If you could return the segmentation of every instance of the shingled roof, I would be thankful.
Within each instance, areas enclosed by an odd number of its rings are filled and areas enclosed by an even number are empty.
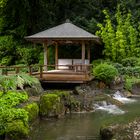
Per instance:
[[[30,36],[25,37],[25,39],[30,40],[49,40],[50,39],[55,40],[53,39],[59,40],[57,39],[64,40],[70,39],[83,40],[94,40],[98,38],[98,37],[90,33],[75,25],[70,22],[67,21],[67,22],[52,28],[46,30],[35,34]]]

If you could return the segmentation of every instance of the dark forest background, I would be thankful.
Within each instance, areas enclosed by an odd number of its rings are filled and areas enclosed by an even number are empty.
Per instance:
[[[43,49],[41,45],[34,46],[33,44],[26,41],[24,37],[41,31],[57,25],[65,22],[66,19],[70,19],[74,24],[94,34],[100,28],[96,25],[99,23],[104,23],[105,15],[103,14],[103,10],[107,10],[113,23],[114,27],[116,23],[114,14],[116,13],[117,5],[120,5],[122,12],[126,12],[131,11],[134,24],[137,27],[139,23],[140,15],[140,1],[138,0],[79,0],[1,0],[0,3],[0,65],[15,65],[24,64],[28,65],[38,63],[42,63],[43,59]],[[93,47],[92,53],[92,59],[102,58],[102,52],[103,46],[97,47]],[[53,54],[53,50],[50,46],[50,58]],[[61,50],[60,54],[62,55],[64,50]]]

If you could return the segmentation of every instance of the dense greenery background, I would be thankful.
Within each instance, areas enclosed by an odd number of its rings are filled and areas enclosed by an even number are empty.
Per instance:
[[[35,33],[62,23],[68,18],[75,24],[95,34],[99,30],[98,35],[101,36],[105,46],[103,53],[106,58],[113,59],[114,61],[118,61],[123,58],[127,57],[127,54],[124,54],[127,46],[131,41],[131,45],[132,49],[136,48],[132,54],[139,53],[139,48],[140,44],[138,39],[139,33],[137,32],[140,28],[138,23],[140,16],[140,2],[137,0],[116,0],[114,1],[110,0],[104,1],[106,0],[0,0],[0,64],[2,65],[29,64],[42,63],[42,55],[43,49],[41,46],[35,47],[31,44],[24,40],[24,36],[30,35]],[[101,57],[101,51],[103,47],[92,47],[93,59]],[[126,17],[126,24],[122,25],[124,22],[124,17]],[[113,49],[118,47],[120,51],[117,51],[117,55],[115,49]],[[111,52],[108,52],[108,48],[111,47]],[[125,38],[128,33],[130,38]],[[131,57],[131,51],[127,53]],[[126,30],[125,34],[121,32]],[[110,53],[113,53],[113,56],[111,57]],[[109,33],[109,38],[108,35],[103,33]],[[119,4],[121,8],[117,8]],[[117,57],[121,56],[117,60],[116,56]],[[121,38],[120,43],[118,40]],[[104,9],[107,12],[103,12]],[[111,39],[115,37],[115,40]],[[51,52],[50,55],[54,55]],[[131,30],[130,34],[128,32]],[[126,32],[127,26],[128,28]],[[111,43],[108,42],[111,41]]]

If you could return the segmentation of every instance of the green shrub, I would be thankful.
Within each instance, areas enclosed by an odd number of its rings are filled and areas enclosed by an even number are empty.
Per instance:
[[[122,58],[122,62],[121,60],[123,66],[128,67],[129,66],[134,67],[132,66],[137,66],[138,62],[139,62],[139,58],[135,57],[131,57],[123,59]]]
[[[139,77],[140,75],[140,66],[135,66],[137,67],[125,67],[123,68],[121,73],[124,75],[133,76]]]
[[[124,67],[122,64],[118,63],[112,63],[113,66],[118,70],[119,74],[123,75],[124,73],[124,69],[123,71]]]
[[[27,137],[29,133],[29,129],[28,126],[25,125],[23,121],[19,120],[14,120],[16,121],[13,121],[9,123],[7,123],[7,134],[10,138],[12,140],[21,140],[19,139],[23,138]]]
[[[20,103],[27,101],[28,98],[27,93],[23,92],[8,91],[7,93],[3,94],[0,98],[0,135],[6,134],[10,134],[11,138],[15,140],[17,140],[19,135],[19,137],[27,135],[29,131],[28,124],[28,112],[23,109],[17,108]]]
[[[94,60],[92,61],[93,67],[99,66],[97,65],[104,63],[110,64],[112,62],[110,60],[98,59],[96,60]]]
[[[125,79],[125,86],[124,84],[125,89],[131,91],[132,89],[133,84],[140,83],[140,78],[132,77],[128,77],[128,75]]]
[[[93,75],[94,75],[96,79],[100,80],[108,84],[109,83],[115,78],[115,76],[119,75],[118,74],[118,70],[113,66],[109,64],[103,63],[104,64],[100,64],[93,69]]]
[[[62,111],[61,110],[62,105],[60,101],[60,97],[58,95],[54,94],[43,94],[45,95],[41,96],[40,103],[40,114],[41,116],[45,116],[49,117],[51,116],[56,117],[54,116],[60,115],[58,114]]]
[[[35,120],[38,116],[39,112],[39,108],[37,104],[38,103],[29,103],[31,104],[27,104],[24,108],[28,113],[29,118],[29,122],[31,122]]]
[[[7,93],[3,95],[0,99],[0,105],[4,107],[6,104],[6,107],[13,107],[19,104],[20,103],[24,102],[28,100],[28,96],[26,92],[20,92],[12,91],[8,91]]]

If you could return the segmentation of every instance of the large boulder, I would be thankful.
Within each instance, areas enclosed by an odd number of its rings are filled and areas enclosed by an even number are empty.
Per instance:
[[[29,96],[40,96],[44,91],[40,83],[36,83],[38,84],[33,84],[32,87],[27,86],[29,87],[25,87],[25,91],[27,92]]]
[[[58,95],[54,94],[45,94],[41,96],[40,101],[40,115],[43,117],[57,117],[62,113],[63,107],[62,102],[61,104],[60,97]]]
[[[117,90],[123,90],[124,86],[124,78],[121,76],[116,76],[112,82],[110,84],[110,89]]]
[[[102,140],[111,140],[115,134],[117,129],[118,129],[118,125],[114,125],[116,126],[105,126],[100,129],[100,133],[101,137]]]
[[[80,110],[77,111],[92,111],[93,109],[93,104],[94,92],[90,87],[89,85],[83,85],[75,87],[74,93],[73,97],[76,102],[76,106],[74,107],[78,107],[78,105],[80,106]]]
[[[140,83],[136,83],[132,85],[132,87],[131,91],[133,94],[137,94],[140,95]]]

